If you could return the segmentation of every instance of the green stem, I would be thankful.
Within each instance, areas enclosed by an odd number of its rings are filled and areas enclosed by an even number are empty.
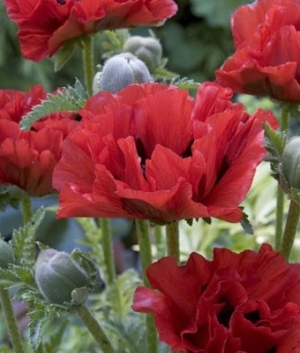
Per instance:
[[[83,56],[83,62],[84,74],[85,84],[87,91],[90,96],[92,95],[92,90],[93,82],[95,71],[94,59],[93,42],[93,38],[91,35],[87,35],[84,39]]]
[[[21,208],[23,220],[23,224],[25,224],[29,222],[33,214],[32,206],[32,202],[30,197],[28,194],[24,194],[22,198],[21,199]]]
[[[149,281],[146,275],[146,270],[152,262],[152,257],[150,235],[149,226],[149,222],[147,221],[136,220],[135,225],[136,223],[136,229],[139,247],[143,281],[146,287],[150,287]],[[146,331],[147,349],[147,353],[158,353],[158,343],[156,331],[153,317],[146,313]]]
[[[279,184],[278,183],[277,194],[276,214],[275,237],[275,250],[279,250],[282,239],[283,226],[284,208],[285,195]],[[290,104],[283,104],[282,107],[281,115],[280,120],[280,128],[281,132],[285,132],[288,130],[290,113],[289,112],[290,108]]]
[[[275,250],[280,250],[282,234],[283,230],[283,223],[284,205],[285,197],[280,185],[278,183],[277,190],[277,195],[276,214],[276,218],[275,223],[276,221],[275,228]]]
[[[110,220],[106,218],[101,218],[100,220],[101,224],[102,238],[102,244],[104,257],[104,261],[106,270],[106,276],[107,276],[106,280],[108,285],[112,284],[116,278],[116,273],[114,260],[112,244],[113,243],[112,238],[110,222]]]
[[[83,322],[95,339],[102,351],[106,353],[115,353],[115,351],[109,339],[103,330],[99,323],[93,316],[88,308],[84,305],[78,307],[77,313]]]
[[[22,337],[18,328],[17,321],[15,317],[13,309],[8,290],[4,289],[5,288],[0,288],[0,296],[1,304],[10,337],[11,342],[16,353],[25,353],[25,349],[23,343]]]
[[[282,241],[281,247],[281,251],[284,257],[288,260],[290,256],[294,241],[296,233],[300,215],[300,207],[295,201],[291,200],[290,203],[288,214]]]
[[[156,258],[159,259],[165,256],[165,246],[163,234],[163,227],[159,225],[156,225],[155,228],[155,240],[157,252],[156,254]]]
[[[177,221],[167,224],[166,228],[167,244],[167,255],[175,257],[175,258],[179,264],[180,262],[180,254],[179,235],[179,224]]]

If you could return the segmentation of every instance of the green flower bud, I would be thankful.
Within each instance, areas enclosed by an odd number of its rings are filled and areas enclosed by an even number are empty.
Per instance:
[[[300,137],[296,137],[289,141],[286,145],[283,151],[282,158],[282,171],[285,178],[289,186],[290,187],[295,188],[300,190]]]
[[[97,74],[94,79],[93,85],[93,89],[94,93],[104,90],[113,93],[115,93],[130,84],[134,83],[138,83],[149,82],[153,80],[148,69],[144,62],[139,59],[135,56],[130,53],[123,53],[114,56],[106,61],[103,68],[102,72]]]
[[[65,302],[70,302],[78,304],[81,304],[85,302],[88,296],[90,281],[88,276],[83,269],[79,267],[69,254],[51,249],[44,250],[46,251],[41,251],[37,259],[35,267],[35,279],[40,292],[49,303],[62,304]]]
[[[10,245],[5,241],[1,238],[0,239],[0,268],[4,269],[8,269],[7,268],[9,264],[14,262],[14,258],[13,251]]]
[[[124,51],[129,52],[136,56],[144,62],[147,66],[152,73],[159,65],[161,61],[162,57],[162,47],[158,39],[152,37],[132,36],[124,43]]]

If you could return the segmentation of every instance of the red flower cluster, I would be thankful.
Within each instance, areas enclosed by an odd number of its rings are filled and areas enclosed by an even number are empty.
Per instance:
[[[8,15],[19,27],[18,37],[20,42],[22,53],[25,58],[35,61],[39,61],[47,56],[51,56],[67,41],[78,37],[87,34],[95,33],[100,30],[121,28],[130,26],[145,25],[155,25],[172,16],[177,12],[177,4],[172,0],[87,0],[3,0],[7,8]]]
[[[216,71],[217,82],[225,87],[230,87],[236,92],[246,93],[261,96],[268,96],[283,101],[296,102],[300,102],[300,25],[299,20],[300,0],[257,0],[254,4],[242,6],[236,10],[232,18],[232,29],[236,51],[223,65],[221,69]]]
[[[145,219],[164,223],[176,220],[203,217],[214,217],[233,222],[239,222],[242,215],[239,206],[250,187],[256,167],[261,161],[264,155],[262,121],[274,122],[274,118],[270,112],[259,111],[253,116],[248,115],[241,104],[235,104],[230,101],[233,92],[211,83],[200,85],[196,100],[189,96],[188,91],[172,86],[153,84],[130,85],[115,94],[103,91],[91,97],[80,113],[83,119],[75,129],[71,131],[64,143],[62,157],[54,171],[53,185],[60,193],[60,202],[59,217],[89,216],[100,217],[119,217]]]
[[[248,250],[238,254],[234,253],[227,249],[215,249],[213,261],[209,261],[197,253],[192,253],[184,266],[178,266],[174,257],[165,257],[148,267],[147,273],[152,289],[144,287],[138,287],[134,295],[133,307],[135,311],[154,314],[156,326],[161,340],[171,346],[172,351],[182,351],[186,353],[214,353],[218,352],[227,353],[300,353],[300,264],[290,264],[285,261],[281,254],[274,252],[269,245],[263,245],[258,253]]]
[[[56,113],[49,116],[35,123],[31,131],[21,131],[19,127],[19,123],[22,117],[31,110],[34,105],[39,104],[41,100],[46,99],[46,93],[40,85],[36,85],[28,93],[15,90],[0,90],[0,182],[4,184],[9,184],[16,185],[26,191],[31,195],[36,196],[46,195],[54,191],[52,187],[52,175],[53,169],[61,155],[61,150],[62,142],[66,135],[77,123],[74,119],[74,114],[66,112]]]

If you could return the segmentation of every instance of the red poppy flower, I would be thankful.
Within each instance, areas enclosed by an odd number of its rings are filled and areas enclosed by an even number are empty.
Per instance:
[[[280,253],[273,251],[269,245],[264,244],[258,252],[247,250],[239,254],[234,253],[227,249],[215,248],[213,261],[209,261],[199,254],[193,252],[185,265],[178,266],[174,257],[165,257],[148,267],[147,274],[152,289],[141,286],[136,289],[133,301],[133,307],[135,311],[154,314],[155,324],[161,340],[171,346],[172,351],[182,351],[186,353],[214,353],[218,352],[227,353],[293,353],[300,352],[300,264],[288,264]]]
[[[52,175],[53,169],[61,155],[61,151],[62,141],[77,122],[74,119],[74,114],[63,112],[53,114],[35,123],[31,131],[21,131],[19,127],[19,123],[23,115],[29,112],[35,104],[39,104],[41,100],[46,98],[46,93],[40,85],[36,85],[28,92],[23,92],[15,90],[0,90],[0,182],[4,184],[10,184],[18,186],[33,196],[39,196],[48,194],[54,191],[52,187]]]
[[[87,34],[95,33],[100,30],[121,28],[125,27],[143,25],[156,25],[162,21],[174,15],[177,10],[177,4],[172,0],[104,0],[100,1],[88,0],[4,0],[7,10],[9,16],[19,27],[18,37],[20,42],[22,53],[25,58],[35,61],[39,61],[47,56],[51,56],[68,40]]]
[[[232,29],[236,50],[232,57],[226,60],[221,69],[216,71],[217,82],[226,87],[231,87],[235,92],[246,93],[261,96],[268,96],[283,101],[296,102],[300,102],[300,31],[299,18],[300,4],[299,0],[257,0],[254,4],[242,6],[236,10],[232,18]]]
[[[262,121],[275,119],[271,114],[260,111],[251,117],[245,112],[242,105],[230,103],[232,91],[210,83],[200,86],[196,100],[189,96],[187,91],[172,86],[153,84],[130,85],[115,94],[103,91],[91,97],[80,113],[83,119],[79,124],[68,136],[63,146],[62,158],[55,169],[53,184],[60,192],[60,202],[59,217],[85,216],[148,219],[158,222],[170,222],[176,220],[203,217],[215,217],[234,222],[241,221],[241,212],[239,206],[250,187],[256,166],[264,156]]]

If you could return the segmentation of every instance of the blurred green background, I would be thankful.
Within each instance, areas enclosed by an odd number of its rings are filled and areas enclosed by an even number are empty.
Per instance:
[[[164,26],[154,29],[154,33],[161,40],[164,50],[164,56],[170,60],[167,65],[168,69],[181,75],[200,82],[214,79],[214,72],[233,51],[233,46],[230,28],[230,15],[238,6],[252,2],[245,0],[178,0],[179,11],[176,16],[166,22]],[[4,6],[1,3],[0,8],[0,88],[10,88],[28,90],[33,84],[42,83],[47,90],[52,90],[60,86],[74,83],[74,75],[82,80],[81,53],[77,50],[69,63],[60,71],[53,74],[53,59],[46,59],[39,63],[24,60],[21,54],[16,34],[17,26],[8,19]],[[96,56],[100,57],[100,48],[96,48]]]

